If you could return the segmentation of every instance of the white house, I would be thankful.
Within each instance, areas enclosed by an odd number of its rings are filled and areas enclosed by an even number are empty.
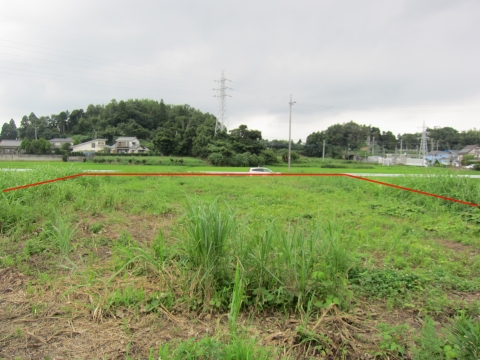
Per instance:
[[[142,153],[150,151],[148,148],[140,144],[140,141],[135,137],[120,137],[115,140],[115,143],[112,147],[112,153]]]
[[[94,140],[93,140],[76,145],[74,145],[72,151],[75,152],[97,152],[102,151],[106,148],[110,148],[109,147],[106,143],[106,139],[96,139]]]

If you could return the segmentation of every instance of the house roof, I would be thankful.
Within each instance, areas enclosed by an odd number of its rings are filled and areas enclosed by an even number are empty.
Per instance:
[[[459,151],[459,155],[467,154],[479,146],[477,145],[468,145],[463,148],[463,149]]]
[[[21,141],[22,140],[10,140],[6,139],[1,141],[0,142],[0,147],[20,147]]]
[[[135,137],[120,137],[115,140],[116,142],[123,141],[130,141],[137,140],[137,141],[139,140]]]
[[[106,139],[94,139],[96,140],[92,140],[82,143],[72,146],[74,147],[87,144],[92,143],[98,141],[102,141],[106,142],[108,140]]]
[[[67,142],[72,143],[75,141],[71,138],[53,138],[55,139],[50,139],[49,142]]]

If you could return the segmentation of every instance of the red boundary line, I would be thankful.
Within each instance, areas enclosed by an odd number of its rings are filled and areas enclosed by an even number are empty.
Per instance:
[[[193,176],[197,177],[202,176],[206,177],[219,176],[231,176],[235,177],[250,176],[262,176],[273,177],[284,176],[289,177],[293,176],[326,177],[346,177],[378,184],[424,195],[462,204],[474,207],[479,207],[478,204],[468,202],[444,196],[413,189],[380,181],[353,175],[340,173],[341,174],[264,174],[266,175],[258,174],[253,175],[246,173],[230,173],[226,174],[216,173],[210,174],[212,173],[82,173],[73,175],[44,181],[5,189],[3,191],[4,193],[31,187],[59,181],[68,180],[74,178],[85,176],[147,176],[182,177]]]

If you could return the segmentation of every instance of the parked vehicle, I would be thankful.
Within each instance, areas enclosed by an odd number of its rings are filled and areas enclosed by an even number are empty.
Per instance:
[[[281,174],[279,173],[273,172],[273,171],[267,168],[261,167],[258,167],[254,168],[250,168],[249,170],[249,174],[267,175],[274,174]]]
[[[464,167],[467,169],[474,169],[475,165],[476,164],[472,164]]]

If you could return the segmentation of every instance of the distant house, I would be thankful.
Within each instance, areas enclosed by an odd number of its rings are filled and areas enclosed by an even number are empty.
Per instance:
[[[115,140],[115,144],[112,147],[112,153],[144,153],[149,151],[148,148],[140,144],[140,141],[135,137],[120,137]]]
[[[9,140],[5,139],[0,142],[0,154],[17,154],[20,150],[21,140]]]
[[[72,151],[75,152],[97,152],[102,151],[106,148],[110,148],[106,143],[106,139],[96,139],[90,141],[75,145],[72,147]]]
[[[449,165],[458,166],[459,161],[458,159],[458,155],[459,151],[453,150],[447,150],[445,151],[432,151],[427,154],[426,159],[432,165],[438,162],[439,163],[443,165]]]
[[[472,155],[477,159],[479,158],[480,154],[480,149],[479,145],[468,145],[459,151],[458,155],[461,156],[468,155]]]
[[[52,147],[59,148],[61,148],[62,145],[66,143],[68,143],[71,145],[73,145],[74,141],[72,138],[55,138],[48,141],[50,142]]]

